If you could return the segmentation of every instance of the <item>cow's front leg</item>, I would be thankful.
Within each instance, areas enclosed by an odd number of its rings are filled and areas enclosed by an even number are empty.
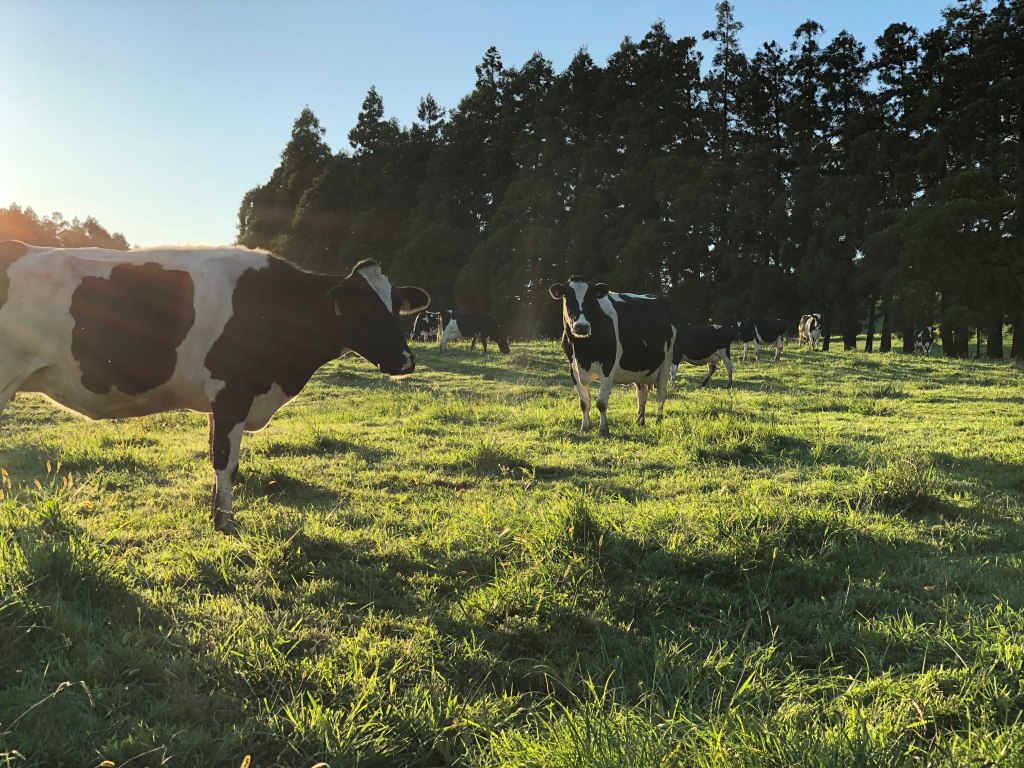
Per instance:
[[[649,392],[649,385],[642,383],[636,383],[637,397],[637,413],[636,422],[639,426],[645,424],[646,405]]]
[[[574,374],[573,378],[577,389],[582,417],[581,426],[581,431],[585,433],[590,431],[591,427],[590,414],[591,398],[588,384]]]
[[[774,362],[778,362],[781,358],[783,347],[783,341],[782,337],[779,337],[776,342],[776,350],[774,358]]]
[[[236,533],[236,526],[233,517],[233,507],[232,484],[237,475],[241,439],[248,407],[230,399],[219,398],[215,403],[209,418],[210,424],[210,455],[214,473],[214,482],[212,498],[212,515],[215,529],[223,533],[232,535]]]
[[[599,430],[599,434],[603,436],[609,436],[609,431],[607,413],[608,403],[611,391],[613,387],[613,379],[610,375],[601,379],[596,404],[600,414]]]

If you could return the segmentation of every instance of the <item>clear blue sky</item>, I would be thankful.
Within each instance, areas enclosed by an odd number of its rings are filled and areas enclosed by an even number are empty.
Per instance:
[[[44,215],[59,211],[67,218],[92,216],[136,245],[234,242],[239,201],[247,190],[268,180],[297,116],[307,104],[320,119],[332,150],[350,149],[346,138],[371,85],[382,95],[387,115],[410,126],[420,98],[430,92],[444,109],[454,107],[474,86],[475,68],[489,46],[496,46],[506,66],[519,66],[538,50],[561,72],[582,46],[602,66],[627,35],[638,41],[659,18],[673,37],[696,36],[715,26],[714,0],[619,0],[372,0],[368,2],[295,0],[0,0],[0,28],[3,32],[0,80],[0,208],[15,203]],[[845,28],[872,50],[874,40],[890,22],[905,21],[925,31],[940,25],[947,0],[842,0],[734,0],[736,18],[745,24],[740,43],[749,54],[771,39],[788,46],[795,28],[809,17],[824,25],[826,41]]]

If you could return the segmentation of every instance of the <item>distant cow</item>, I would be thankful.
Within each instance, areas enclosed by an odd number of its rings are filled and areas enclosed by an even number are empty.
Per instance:
[[[440,312],[435,312],[425,311],[419,313],[414,320],[413,328],[409,340],[429,341],[437,339],[439,334],[440,316]]]
[[[441,333],[439,345],[440,352],[445,352],[450,341],[465,338],[471,339],[471,350],[475,348],[476,341],[480,340],[484,352],[486,352],[488,340],[492,340],[496,342],[501,352],[506,354],[510,353],[510,346],[503,327],[489,314],[446,310],[441,313],[440,321]]]
[[[928,326],[915,332],[914,341],[914,353],[920,353],[925,356],[929,356],[934,343],[934,326]]]
[[[818,313],[803,315],[798,326],[798,347],[806,344],[816,350],[821,338],[821,329],[822,315]]]
[[[678,328],[673,349],[673,361],[672,378],[674,382],[677,366],[682,362],[698,365],[707,364],[708,368],[707,376],[701,381],[701,386],[707,386],[720,361],[728,372],[728,388],[732,387],[732,364],[730,356],[730,346],[736,335],[734,326],[706,325],[704,326],[685,326]]]
[[[212,509],[216,529],[234,533],[231,485],[237,470],[242,432],[262,429],[280,407],[296,396],[318,368],[346,351],[356,352],[390,376],[412,373],[415,365],[397,317],[426,308],[430,298],[421,288],[393,288],[375,261],[360,261],[346,277],[310,274],[268,253],[237,248],[167,248],[127,251],[93,248],[53,249],[9,241],[0,244],[0,409],[19,391],[41,392],[62,405],[94,419],[139,416],[183,408],[209,414],[210,454],[215,476]]]
[[[759,320],[749,319],[737,323],[737,340],[743,344],[743,359],[746,360],[748,344],[754,347],[754,359],[757,360],[761,346],[774,345],[776,349],[774,357],[775,362],[780,360],[783,347],[785,331],[785,322],[779,318]]]
[[[554,284],[548,289],[551,297],[562,302],[563,318],[562,348],[568,359],[571,376],[578,392],[582,416],[581,430],[585,432],[591,428],[589,384],[594,381],[600,382],[597,404],[600,415],[599,433],[606,436],[609,432],[606,411],[613,384],[632,383],[636,385],[638,402],[637,423],[643,424],[649,389],[656,385],[657,421],[661,421],[671,367],[675,331],[670,307],[664,299],[653,296],[611,292],[604,283],[591,284],[582,277],[573,276],[564,284]]]

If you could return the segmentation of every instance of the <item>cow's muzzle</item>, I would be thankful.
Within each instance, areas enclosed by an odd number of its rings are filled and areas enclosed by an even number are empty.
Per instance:
[[[413,372],[415,368],[415,359],[411,352],[402,352],[402,356],[398,359],[389,363],[383,363],[379,364],[379,368],[383,373],[393,376],[402,376],[407,375]]]
[[[573,324],[572,329],[572,333],[575,337],[582,338],[586,338],[590,336],[591,332],[591,325],[588,323],[580,323],[578,322]]]

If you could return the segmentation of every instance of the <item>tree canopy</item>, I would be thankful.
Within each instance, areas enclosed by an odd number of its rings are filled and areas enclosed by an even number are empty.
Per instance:
[[[822,312],[827,332],[850,344],[867,329],[869,348],[889,349],[892,335],[938,322],[946,354],[968,355],[968,338],[975,330],[989,337],[988,354],[1002,356],[1002,326],[1024,327],[1024,274],[1020,215],[1024,81],[1024,5],[1009,1],[958,0],[945,11],[941,27],[923,32],[896,19],[868,46],[843,30],[828,39],[821,24],[809,19],[796,27],[790,41],[768,41],[750,56],[738,47],[742,24],[731,2],[718,2],[716,28],[702,33],[715,50],[706,63],[693,36],[673,38],[659,20],[640,41],[627,37],[602,67],[582,48],[562,73],[538,52],[520,66],[508,66],[494,47],[484,52],[472,91],[448,109],[426,94],[411,128],[385,117],[383,95],[371,87],[344,149],[332,153],[312,109],[303,109],[271,179],[245,194],[239,213],[239,243],[268,248],[312,269],[340,272],[358,258],[375,257],[397,281],[416,281],[431,291],[437,307],[490,310],[518,335],[556,334],[559,316],[545,290],[576,272],[623,290],[662,293],[691,321],[731,322],[752,314],[796,319],[806,312]],[[1024,349],[1014,334],[1013,354],[1024,357]]]

